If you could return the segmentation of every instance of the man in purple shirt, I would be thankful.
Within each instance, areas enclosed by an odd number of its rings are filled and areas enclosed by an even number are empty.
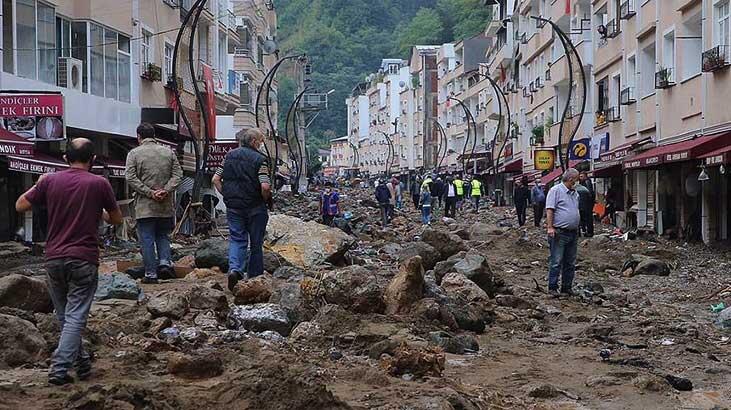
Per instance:
[[[33,205],[46,207],[48,211],[48,233],[45,254],[47,262],[47,281],[57,317],[61,325],[61,334],[57,349],[53,353],[48,383],[62,385],[75,381],[67,372],[75,365],[77,377],[82,380],[88,378],[91,372],[91,362],[89,354],[83,349],[81,335],[86,326],[88,315],[98,283],[99,246],[98,229],[100,220],[117,225],[122,224],[122,215],[117,205],[110,183],[105,179],[90,172],[95,157],[93,144],[86,138],[76,138],[68,143],[65,159],[69,164],[69,170],[40,176],[36,184],[23,194],[16,202],[16,211],[21,212],[30,211]]]

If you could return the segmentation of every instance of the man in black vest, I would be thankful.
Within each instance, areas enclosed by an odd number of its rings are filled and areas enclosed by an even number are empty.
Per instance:
[[[230,234],[228,287],[231,291],[239,280],[252,278],[263,274],[263,240],[268,220],[267,206],[271,204],[271,185],[266,157],[259,152],[258,148],[264,143],[265,135],[261,130],[255,128],[236,134],[242,146],[227,153],[222,166],[213,178],[212,183],[223,196],[226,207]]]

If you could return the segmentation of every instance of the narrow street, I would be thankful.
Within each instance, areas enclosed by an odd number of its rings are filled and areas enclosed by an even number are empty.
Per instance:
[[[225,277],[213,263],[226,260],[224,239],[175,241],[174,247],[179,267],[202,264],[182,278],[139,287],[117,268],[115,261],[140,260],[133,245],[120,244],[106,249],[101,268],[102,278],[84,339],[94,354],[94,379],[61,389],[46,386],[47,359],[59,333],[53,315],[38,306],[44,296],[42,286],[17,295],[12,301],[27,312],[7,307],[0,308],[2,408],[151,409],[249,408],[254,409],[629,409],[719,409],[731,407],[728,313],[711,313],[711,305],[730,302],[728,250],[674,242],[653,236],[631,240],[612,238],[602,230],[579,245],[575,296],[552,299],[545,292],[548,252],[543,228],[518,228],[512,208],[492,208],[475,215],[465,210],[454,220],[438,220],[425,230],[413,208],[397,211],[391,228],[379,229],[371,190],[345,187],[343,206],[353,216],[347,227],[353,235],[309,221],[317,218],[316,197],[312,193],[300,198],[280,193],[277,214],[271,217],[267,239],[264,276],[235,288],[235,297],[225,290]],[[42,265],[29,256],[5,257],[0,294],[12,288],[20,275],[42,276]],[[637,272],[622,267],[634,255],[649,256],[660,269]],[[667,264],[667,277],[641,273],[661,273]]]

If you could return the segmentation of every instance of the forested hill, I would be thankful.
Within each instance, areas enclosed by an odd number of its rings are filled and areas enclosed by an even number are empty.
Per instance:
[[[407,58],[411,46],[415,44],[440,44],[473,35],[482,30],[489,16],[480,0],[280,0],[275,2],[278,14],[278,42],[283,55],[296,52],[305,52],[313,63],[312,87],[322,92],[336,89],[330,96],[329,110],[321,113],[308,130],[308,141],[312,146],[327,147],[331,138],[346,135],[347,121],[344,101],[354,86],[368,74],[377,70],[383,58]],[[280,113],[286,112],[294,97],[294,83],[281,75],[279,93]],[[280,123],[283,128],[284,118],[280,118]]]

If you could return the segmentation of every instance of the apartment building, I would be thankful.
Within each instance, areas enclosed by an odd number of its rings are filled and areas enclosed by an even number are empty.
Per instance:
[[[327,175],[342,176],[346,176],[350,175],[349,171],[354,168],[354,155],[350,141],[349,136],[343,136],[330,141],[330,155],[325,174]]]
[[[142,120],[155,124],[160,142],[177,151],[188,176],[194,171],[193,146],[187,127],[181,126],[179,111],[185,109],[200,145],[206,132],[193,89],[193,80],[185,68],[180,70],[178,81],[172,81],[172,66],[175,40],[182,21],[193,2],[188,0],[159,0],[118,2],[103,0],[3,0],[1,9],[0,88],[4,97],[21,97],[38,95],[60,103],[32,109],[56,110],[53,119],[39,117],[21,120],[4,118],[0,143],[0,237],[6,239],[12,237],[20,226],[25,240],[44,238],[43,224],[35,221],[32,212],[18,218],[12,207],[15,198],[42,173],[63,169],[67,165],[60,159],[66,137],[84,136],[93,139],[100,160],[93,170],[109,177],[119,199],[129,198],[129,194],[124,178],[124,162],[127,152],[136,145],[135,128]],[[201,14],[193,47],[194,63],[201,91],[216,109],[207,111],[211,134],[220,140],[234,140],[234,117],[241,109],[239,102],[244,86],[255,87],[234,64],[246,18],[267,20],[257,30],[260,46],[275,35],[269,27],[276,26],[275,13],[271,2],[248,0],[210,0]],[[27,139],[30,134],[22,129],[35,121],[44,127],[35,127],[36,138]],[[181,91],[181,105],[174,103],[173,87],[176,82]],[[179,66],[187,68],[187,53],[180,53],[181,59]],[[22,154],[14,155],[4,148],[22,148]],[[266,70],[273,57],[267,57],[259,71]],[[41,133],[55,132],[55,138],[40,138]],[[11,98],[5,101],[24,101],[29,99]],[[182,47],[187,50],[187,35]]]

